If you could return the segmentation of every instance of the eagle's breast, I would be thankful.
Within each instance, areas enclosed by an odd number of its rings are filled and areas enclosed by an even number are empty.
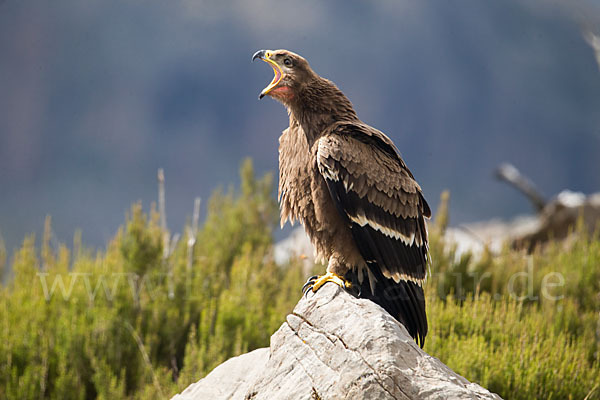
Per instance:
[[[318,142],[313,143],[311,147],[301,126],[295,119],[290,118],[290,125],[288,129],[284,130],[279,140],[279,186],[280,220],[282,227],[288,219],[292,224],[296,221],[300,222],[303,226],[314,247],[316,256],[319,261],[326,263],[334,253],[339,262],[346,267],[362,267],[364,262],[355,244],[349,227],[337,210],[322,175],[319,171],[317,160]]]
[[[283,131],[279,139],[279,181],[278,196],[280,204],[280,218],[282,227],[288,219],[293,225],[296,220],[302,223],[308,219],[312,219],[314,212],[310,199],[311,195],[311,183],[312,173],[311,156],[306,138],[297,122],[291,119],[289,127]]]

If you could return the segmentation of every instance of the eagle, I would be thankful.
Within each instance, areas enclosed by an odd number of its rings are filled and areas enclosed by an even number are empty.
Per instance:
[[[259,50],[252,56],[252,60],[261,59],[274,69],[274,79],[260,92],[259,99],[267,95],[282,103],[287,109],[289,116],[289,127],[283,131],[279,139],[279,186],[278,191],[281,224],[298,221],[302,224],[315,249],[316,259],[327,265],[326,274],[309,278],[302,291],[316,291],[327,282],[332,282],[361,298],[370,299],[381,306],[403,325],[416,342],[423,347],[428,328],[423,287],[429,268],[427,225],[425,219],[431,217],[431,211],[418,184],[391,139],[382,132],[366,124],[359,119],[350,101],[333,82],[316,74],[302,56],[286,50]]]

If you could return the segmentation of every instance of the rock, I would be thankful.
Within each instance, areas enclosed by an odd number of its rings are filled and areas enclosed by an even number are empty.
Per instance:
[[[417,346],[405,329],[383,309],[371,301],[356,298],[333,284],[326,284],[316,293],[303,297],[281,327],[271,338],[270,349],[262,349],[228,360],[202,379],[173,398],[178,400],[223,399],[259,400],[266,399],[496,399],[500,397],[458,375],[437,359],[428,355]]]
[[[185,389],[182,393],[173,397],[172,400],[213,399],[244,399],[249,386],[255,380],[261,369],[267,363],[269,356],[269,348],[260,348],[245,354],[231,358],[217,367],[203,379]]]

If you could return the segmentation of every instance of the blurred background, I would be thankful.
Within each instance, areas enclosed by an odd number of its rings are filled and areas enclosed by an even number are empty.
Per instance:
[[[157,197],[156,169],[165,168],[168,224],[178,231],[191,214],[195,195],[206,199],[217,186],[237,183],[241,159],[252,156],[258,173],[277,170],[277,138],[288,122],[284,108],[271,99],[257,100],[257,95],[273,77],[270,67],[249,61],[255,50],[285,48],[305,56],[317,73],[334,81],[353,102],[361,119],[387,133],[396,143],[435,210],[442,190],[451,190],[450,216],[453,224],[532,212],[527,199],[491,177],[499,162],[510,161],[533,180],[547,197],[567,188],[588,193],[600,189],[600,3],[596,0],[512,0],[451,2],[443,0],[319,1],[89,0],[0,0],[0,232],[10,252],[26,234],[42,231],[45,215],[52,215],[54,232],[59,240],[69,243],[76,229],[81,228],[86,245],[103,247],[120,225],[131,203],[141,199],[146,209]]]

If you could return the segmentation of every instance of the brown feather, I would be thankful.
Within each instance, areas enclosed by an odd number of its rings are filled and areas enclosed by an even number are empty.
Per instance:
[[[279,196],[281,211],[281,224],[298,220],[302,223],[315,248],[317,258],[327,262],[329,271],[358,279],[362,295],[380,304],[406,326],[409,332],[422,346],[427,330],[424,299],[421,285],[426,276],[428,257],[428,240],[425,219],[432,214],[420,187],[405,164],[393,142],[384,134],[359,120],[349,100],[332,82],[317,75],[302,57],[284,50],[276,50],[272,59],[292,58],[295,69],[287,72],[283,80],[294,96],[274,97],[285,104],[290,114],[290,125],[280,136],[279,157],[280,167]]]

